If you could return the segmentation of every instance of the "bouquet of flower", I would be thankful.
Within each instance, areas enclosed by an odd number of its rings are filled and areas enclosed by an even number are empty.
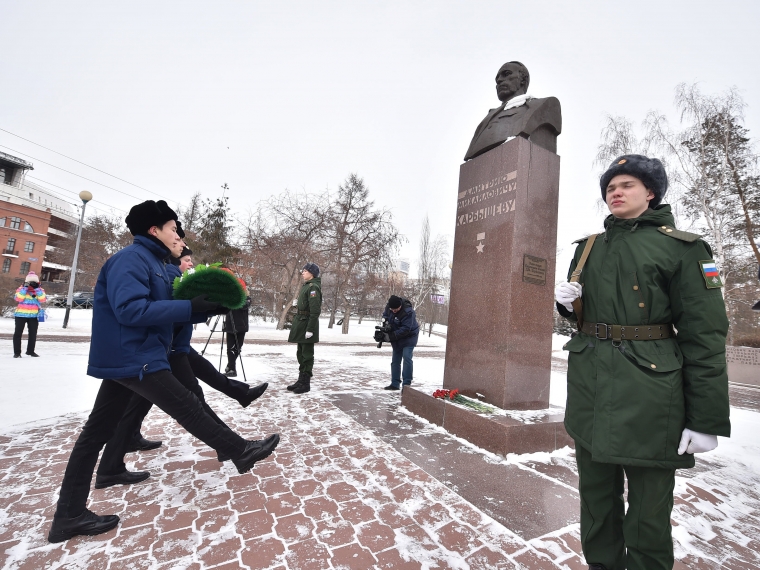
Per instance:
[[[461,395],[458,389],[447,390],[445,389],[438,389],[433,394],[434,398],[448,399],[456,403],[463,405],[481,413],[492,413],[496,410],[492,407],[481,403]]]
[[[176,277],[173,283],[174,299],[190,300],[199,295],[206,294],[209,301],[218,303],[231,310],[240,308],[245,305],[246,297],[245,283],[234,275],[229,269],[221,267],[221,263],[200,264],[185,271],[181,277]]]

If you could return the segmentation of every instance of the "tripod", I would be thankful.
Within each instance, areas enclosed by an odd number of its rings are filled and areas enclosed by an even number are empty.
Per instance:
[[[241,351],[242,347],[238,347],[238,337],[231,309],[226,315],[229,319],[232,326],[232,332],[234,340],[233,352],[236,356],[236,361],[239,356],[241,369],[243,376],[244,382],[247,382]],[[210,334],[200,354],[203,356],[218,325],[221,315],[217,315]],[[220,352],[219,371],[221,372],[223,353],[226,342],[224,323],[222,329],[223,336],[221,341]]]

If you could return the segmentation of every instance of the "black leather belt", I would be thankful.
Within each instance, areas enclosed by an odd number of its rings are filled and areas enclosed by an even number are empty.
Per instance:
[[[580,330],[588,335],[595,336],[597,339],[618,341],[625,340],[657,340],[669,338],[674,336],[672,324],[666,324],[641,325],[633,326],[611,325],[603,323],[593,323],[585,322]]]

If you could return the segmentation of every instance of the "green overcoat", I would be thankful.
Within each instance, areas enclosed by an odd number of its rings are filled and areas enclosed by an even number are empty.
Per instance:
[[[659,340],[623,340],[620,344],[583,333],[578,334],[563,347],[569,351],[567,399],[565,427],[573,438],[591,452],[594,461],[620,464],[672,468],[694,467],[694,455],[677,455],[682,429],[723,436],[730,436],[728,384],[725,350],[728,321],[719,281],[708,277],[703,264],[713,261],[710,247],[696,235],[676,230],[669,205],[661,205],[636,219],[624,220],[609,216],[605,221],[605,233],[597,237],[580,278],[583,288],[584,322],[621,325],[673,324],[678,336]],[[568,275],[569,280],[586,244],[585,238],[578,245]],[[572,320],[576,317],[558,304],[561,313]]]
[[[318,318],[320,314],[322,301],[321,284],[321,278],[315,277],[310,280],[305,282],[300,290],[297,302],[297,313],[294,317],[288,340],[288,342],[295,343],[315,343],[319,341],[319,325]],[[312,332],[313,336],[308,339],[305,338],[305,332]]]

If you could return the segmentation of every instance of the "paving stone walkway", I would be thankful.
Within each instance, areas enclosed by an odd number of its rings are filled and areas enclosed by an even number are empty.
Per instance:
[[[397,395],[376,390],[388,378],[373,370],[345,372],[337,361],[323,365],[322,377],[334,379],[330,388],[321,386],[306,396],[295,396],[283,389],[291,379],[279,366],[292,366],[292,356],[263,346],[253,357],[265,358],[275,371],[267,394],[246,410],[208,389],[208,400],[230,426],[250,439],[278,431],[282,439],[277,451],[248,474],[239,475],[231,463],[219,464],[211,451],[158,411],[151,411],[142,430],[148,438],[165,440],[159,450],[128,455],[130,469],[151,471],[152,477],[142,484],[92,491],[90,508],[100,514],[118,513],[122,521],[116,529],[97,537],[80,537],[53,546],[46,539],[63,470],[85,414],[69,414],[0,435],[0,566],[10,569],[233,569],[365,569],[369,568],[406,569],[585,569],[575,518],[550,512],[556,507],[546,489],[560,489],[572,503],[575,483],[571,452],[541,461],[527,456],[501,464],[499,459],[481,453],[397,408]],[[675,504],[680,517],[709,515],[722,530],[699,536],[674,530],[681,558],[675,568],[760,568],[760,495],[751,479],[731,482],[734,492],[742,492],[746,509],[739,517],[722,511],[721,471],[726,465],[703,463],[679,489]],[[503,467],[505,473],[517,470],[524,479],[522,516],[509,519],[507,510],[495,506],[501,497],[486,497],[493,505],[466,499],[457,492],[472,475],[471,463],[477,460]],[[415,440],[433,442],[429,450],[447,445],[462,452],[461,458],[427,464],[431,454],[419,452],[420,444],[398,445],[403,430],[415,432]],[[373,403],[384,415],[386,427],[369,410]],[[753,392],[743,395],[752,407]]]

